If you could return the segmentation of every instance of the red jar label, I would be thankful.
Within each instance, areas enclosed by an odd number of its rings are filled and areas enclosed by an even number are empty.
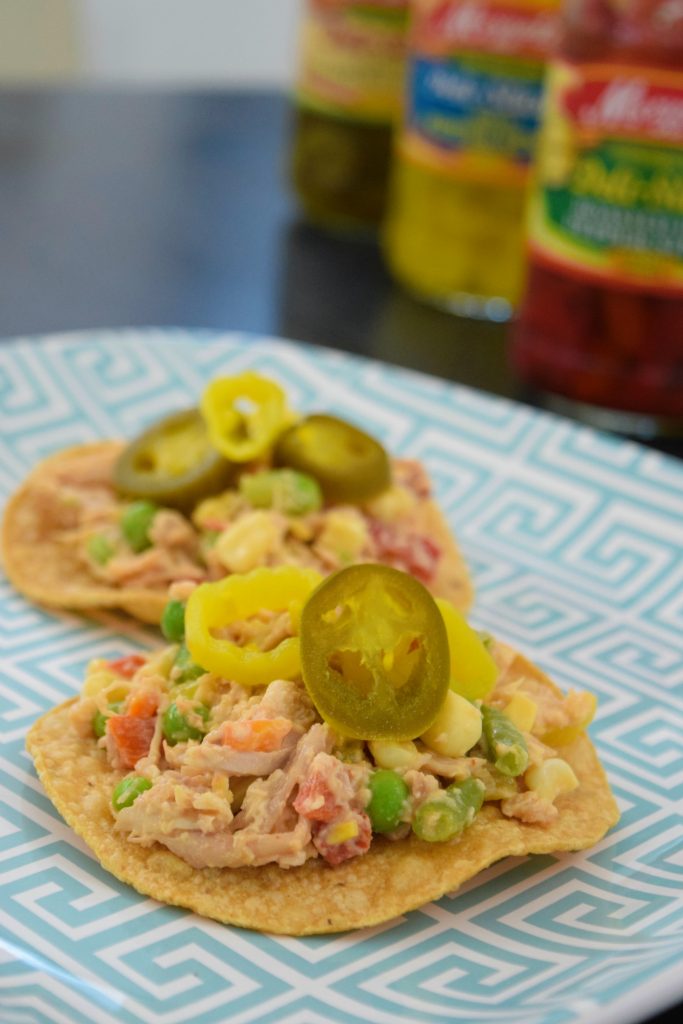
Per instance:
[[[557,4],[550,0],[445,0],[418,0],[414,2],[413,24],[411,30],[411,41],[418,50],[426,50],[434,55],[446,56],[453,52],[465,52],[491,54],[544,61],[554,49],[558,40]]]
[[[683,73],[621,65],[573,65],[557,61],[550,70],[544,124],[539,143],[538,172],[530,210],[530,243],[535,258],[585,280],[643,288],[665,294],[676,294],[683,289]]]

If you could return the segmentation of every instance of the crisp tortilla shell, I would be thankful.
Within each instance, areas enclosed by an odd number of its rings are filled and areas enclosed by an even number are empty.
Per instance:
[[[61,464],[66,464],[77,455],[101,455],[106,458],[117,456],[125,445],[119,441],[105,441],[70,448],[56,454],[39,463],[8,502],[4,513],[2,531],[2,551],[4,567],[8,577],[18,591],[41,605],[82,610],[121,608],[142,621],[153,623],[159,622],[167,600],[166,590],[136,587],[120,588],[106,585],[95,578],[80,557],[77,544],[63,539],[63,526],[57,519],[46,516],[42,498],[42,483]]]
[[[160,621],[167,599],[166,589],[108,586],[94,577],[80,556],[78,545],[65,539],[59,520],[46,518],[42,493],[43,483],[58,467],[81,455],[100,455],[112,459],[122,451],[124,442],[114,440],[73,447],[50,457],[36,467],[8,502],[4,515],[2,531],[2,552],[6,574],[18,591],[41,605],[86,611],[119,607],[143,622],[156,623]],[[438,506],[432,500],[422,500],[417,511],[417,528],[441,547],[442,553],[436,578],[430,588],[435,595],[446,598],[463,611],[467,611],[473,602],[474,592],[465,561]]]
[[[110,794],[123,773],[111,769],[93,739],[79,737],[69,722],[70,701],[55,708],[35,723],[26,741],[47,794],[66,821],[87,844],[105,869],[140,892],[166,903],[181,906],[218,921],[252,929],[297,936],[346,930],[374,925],[410,911],[457,889],[461,884],[503,857],[577,850],[592,846],[618,821],[619,813],[591,740],[585,734],[559,752],[572,766],[581,784],[578,789],[558,799],[559,818],[547,828],[505,818],[496,806],[487,803],[462,838],[451,844],[427,844],[413,837],[395,842],[375,838],[369,853],[332,868],[318,858],[297,868],[283,869],[273,865],[255,868],[196,870],[161,845],[143,848],[113,830]],[[548,678],[519,655],[511,668],[554,687]]]

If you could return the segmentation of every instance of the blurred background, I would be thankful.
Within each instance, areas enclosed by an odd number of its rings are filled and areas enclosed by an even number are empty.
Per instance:
[[[219,87],[224,85],[285,86],[292,81],[296,58],[296,35],[302,0],[0,0],[0,79],[1,83],[58,82],[134,85],[143,83],[167,86]]]
[[[177,324],[273,333],[369,355],[538,405],[680,452],[683,441],[683,206],[683,11],[678,0],[0,0],[0,336],[79,328]],[[589,97],[597,122],[583,124],[576,96]],[[624,113],[620,123],[600,123],[601,110]]]

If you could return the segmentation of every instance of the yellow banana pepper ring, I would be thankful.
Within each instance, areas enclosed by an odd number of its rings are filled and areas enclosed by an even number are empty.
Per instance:
[[[242,647],[227,639],[214,635],[214,631],[236,621],[246,620],[262,610],[281,611],[288,610],[292,618],[293,628],[297,631],[302,604],[323,578],[316,571],[289,566],[258,568],[245,575],[233,575],[214,583],[203,583],[193,591],[188,600],[185,615],[185,641],[194,661],[206,669],[244,686],[266,685],[276,679],[292,679],[300,675],[301,668],[299,636],[288,637],[272,650],[266,651]]]
[[[207,426],[211,442],[226,458],[236,463],[248,462],[265,454],[283,429],[291,423],[294,417],[288,408],[285,393],[276,383],[254,372],[246,372],[235,376],[218,378],[206,387],[201,399],[200,407]]]
[[[478,634],[467,622],[464,616],[447,599],[437,598],[436,602],[445,623],[450,653],[450,688],[470,701],[485,698],[493,687],[499,674],[497,665]]]

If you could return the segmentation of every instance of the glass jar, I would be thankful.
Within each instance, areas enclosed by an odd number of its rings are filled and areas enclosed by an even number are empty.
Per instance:
[[[530,207],[530,268],[526,295],[513,337],[512,361],[520,375],[535,387],[580,404],[580,413],[598,423],[641,434],[657,430],[657,417],[665,418],[667,432],[683,427],[683,0],[569,0],[563,10],[561,52],[549,70],[548,94],[540,143],[538,175]],[[634,415],[609,419],[600,408]]]
[[[392,128],[401,107],[408,0],[377,0],[363,4],[349,0],[308,0],[302,28],[300,68],[297,87],[291,166],[293,184],[308,219],[330,228],[376,228],[384,214],[391,154]]]
[[[415,0],[409,34],[408,78],[406,107],[398,140],[385,242],[387,260],[395,276],[415,294],[460,313],[505,320],[519,300],[523,281],[524,215],[530,168],[540,116],[545,60],[556,41],[558,0]]]

